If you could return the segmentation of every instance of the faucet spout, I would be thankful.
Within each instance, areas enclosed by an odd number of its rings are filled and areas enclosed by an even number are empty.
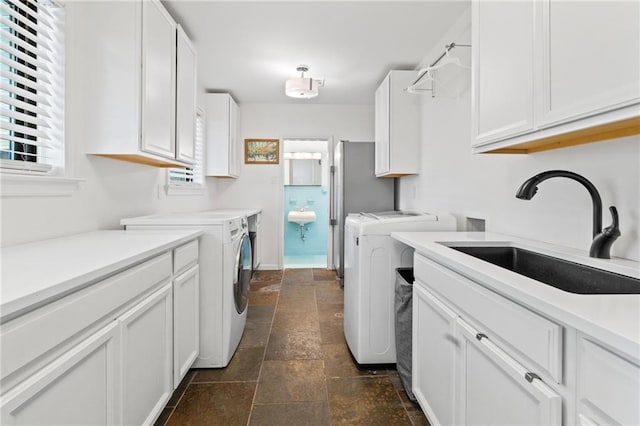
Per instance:
[[[562,170],[552,170],[540,173],[528,179],[521,185],[515,196],[520,199],[529,200],[536,194],[538,185],[545,180],[556,177],[565,177],[576,181],[582,184],[588,191],[592,199],[592,237],[594,238],[602,232],[602,203],[601,198],[596,188],[589,180],[578,174],[573,172]]]
[[[573,172],[562,170],[552,170],[540,173],[528,179],[521,185],[515,196],[520,199],[529,200],[536,194],[539,184],[547,179],[555,177],[565,177],[576,181],[582,184],[587,190],[591,196],[592,200],[592,213],[593,217],[592,226],[592,243],[590,249],[590,257],[610,259],[610,248],[614,241],[621,235],[618,226],[618,215],[615,207],[611,205],[610,210],[613,220],[612,225],[602,230],[602,203],[600,195],[594,185],[587,179],[580,175]]]

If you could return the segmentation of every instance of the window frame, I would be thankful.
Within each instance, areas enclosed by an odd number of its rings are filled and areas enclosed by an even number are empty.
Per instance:
[[[180,195],[200,195],[204,193],[206,189],[204,170],[204,160],[206,115],[205,110],[197,106],[196,111],[194,137],[195,163],[193,168],[187,168],[193,170],[194,179],[192,181],[182,182],[172,180],[172,171],[181,170],[183,169],[168,168],[166,174],[166,183],[165,188],[168,196]]]

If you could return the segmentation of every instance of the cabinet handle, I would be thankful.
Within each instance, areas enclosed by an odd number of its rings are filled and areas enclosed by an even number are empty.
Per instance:
[[[478,341],[481,341],[482,339],[483,338],[487,338],[488,340],[488,336],[486,334],[482,333],[477,333],[476,336],[475,336]]]
[[[542,381],[542,379],[535,373],[531,372],[527,372],[526,374],[525,372],[524,378],[530,383],[535,379]]]

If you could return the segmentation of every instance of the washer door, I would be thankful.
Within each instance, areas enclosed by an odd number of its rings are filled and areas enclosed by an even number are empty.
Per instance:
[[[235,270],[234,277],[233,288],[236,311],[240,314],[244,312],[247,306],[249,286],[252,272],[252,257],[250,239],[248,235],[244,234],[240,242],[236,256]]]

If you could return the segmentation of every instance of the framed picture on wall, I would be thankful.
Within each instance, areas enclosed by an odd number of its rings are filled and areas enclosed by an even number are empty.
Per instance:
[[[245,139],[245,164],[279,164],[279,139]]]

